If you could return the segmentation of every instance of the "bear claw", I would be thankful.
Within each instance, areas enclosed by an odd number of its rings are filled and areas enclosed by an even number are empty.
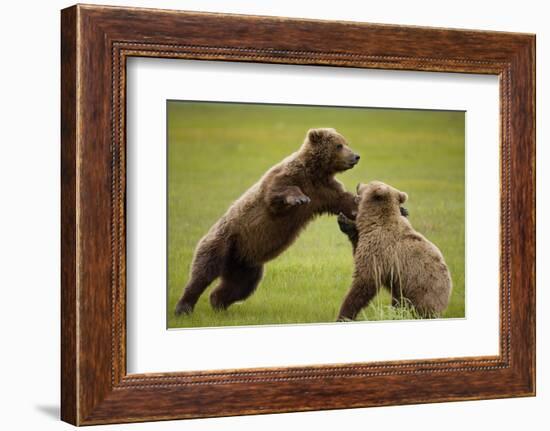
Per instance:
[[[311,202],[310,198],[306,196],[299,196],[295,197],[291,197],[287,199],[288,204],[294,206],[306,204],[310,202]]]
[[[351,221],[346,215],[341,212],[340,212],[337,217],[337,221],[340,223],[350,223]]]

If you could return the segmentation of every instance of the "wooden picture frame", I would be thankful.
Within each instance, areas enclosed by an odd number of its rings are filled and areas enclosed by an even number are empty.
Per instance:
[[[63,10],[61,24],[62,231],[61,419],[79,425],[345,408],[525,396],[535,395],[535,35],[386,25],[109,7],[77,5]],[[500,239],[500,355],[489,357],[468,357],[374,363],[128,375],[126,371],[125,196],[125,135],[126,59],[133,56],[308,65],[325,65],[360,68],[493,74],[500,77],[501,218]]]

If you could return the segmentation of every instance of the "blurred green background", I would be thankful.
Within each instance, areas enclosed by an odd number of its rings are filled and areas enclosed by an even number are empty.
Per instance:
[[[443,317],[464,317],[465,205],[465,116],[463,112],[357,108],[346,108],[168,101],[168,328],[191,327],[326,322],[333,322],[351,282],[353,267],[352,251],[348,239],[339,231],[335,216],[323,216],[314,220],[287,251],[266,265],[264,277],[254,295],[222,312],[214,312],[207,299],[216,281],[202,295],[192,315],[176,317],[173,310],[187,280],[194,249],[198,241],[235,200],[273,165],[299,148],[308,129],[315,127],[333,127],[345,136],[353,149],[361,155],[361,161],[356,167],[337,176],[353,192],[357,183],[379,179],[409,194],[407,205],[412,225],[440,248],[449,266],[453,281],[452,299]],[[389,296],[384,290],[358,318],[368,320],[412,319],[416,316],[409,310],[391,308]]]

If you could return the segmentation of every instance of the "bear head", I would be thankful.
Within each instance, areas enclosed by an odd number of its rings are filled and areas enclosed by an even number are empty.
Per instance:
[[[407,201],[408,195],[404,192],[400,191],[389,185],[379,181],[372,181],[367,184],[359,183],[357,187],[358,214],[369,213],[371,214],[376,213],[380,215],[384,214],[391,215],[402,215],[400,207]]]
[[[350,148],[346,139],[333,128],[317,128],[308,130],[301,152],[305,155],[306,163],[320,173],[332,174],[344,171],[353,168],[358,162],[361,157]]]

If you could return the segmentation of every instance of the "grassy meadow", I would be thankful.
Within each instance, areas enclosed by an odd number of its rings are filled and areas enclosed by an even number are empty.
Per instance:
[[[337,176],[353,192],[357,183],[379,179],[409,194],[407,205],[412,225],[440,248],[449,266],[453,282],[452,298],[444,317],[465,317],[465,145],[463,112],[234,104],[169,101],[168,106],[168,268],[167,311],[169,328],[327,322],[333,322],[351,282],[353,263],[351,245],[339,230],[334,216],[322,216],[313,221],[290,248],[276,259],[266,264],[264,277],[257,290],[250,298],[219,313],[210,308],[209,295],[216,281],[202,295],[192,315],[175,317],[174,307],[187,281],[194,249],[198,241],[233,202],[274,164],[299,148],[308,129],[314,127],[334,127],[347,138],[352,148],[362,156],[356,167]],[[382,291],[359,317],[365,320],[412,319],[415,315],[405,310],[392,310],[388,293]]]

